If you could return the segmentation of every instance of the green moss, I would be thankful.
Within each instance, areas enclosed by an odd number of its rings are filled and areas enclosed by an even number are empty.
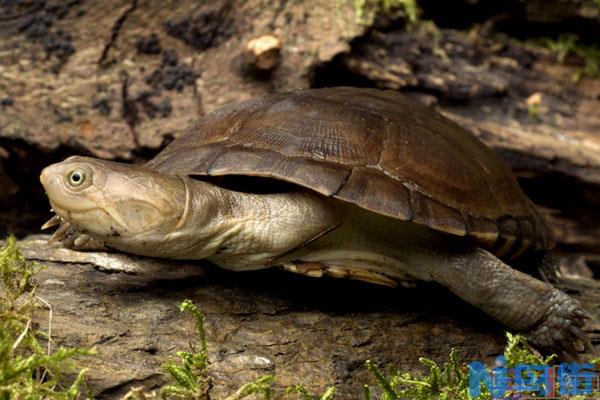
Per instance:
[[[297,394],[299,395],[301,400],[317,400],[316,396],[312,395],[304,386],[300,385],[297,385],[286,388],[286,395]],[[335,392],[335,387],[329,387],[325,392],[318,400],[329,400],[333,399]]]
[[[227,397],[225,400],[240,400],[254,394],[262,395],[263,400],[268,400],[272,399],[272,392],[273,394],[272,385],[275,378],[271,375],[266,375],[261,377],[260,377],[253,382],[244,385],[233,394]]]
[[[13,237],[9,237],[4,247],[0,249],[0,400],[19,399],[77,399],[80,395],[86,370],[81,370],[71,385],[64,386],[65,375],[73,370],[71,362],[74,356],[93,353],[92,351],[76,348],[67,349],[61,348],[51,352],[50,345],[52,339],[35,328],[32,319],[38,301],[46,302],[36,296],[32,278],[40,269],[39,265],[26,261],[17,248],[16,241]],[[40,342],[43,338],[49,343],[45,349]]]
[[[177,351],[178,360],[170,360],[162,366],[169,374],[172,382],[162,388],[160,394],[163,399],[175,399],[198,400],[209,399],[209,391],[212,383],[208,374],[209,363],[205,329],[204,328],[204,316],[193,302],[185,299],[180,306],[180,311],[189,313],[195,320],[199,344],[198,349],[191,352]],[[245,384],[232,394],[225,398],[225,400],[240,400],[253,395],[258,395],[265,400],[271,400],[273,397],[275,377],[271,375],[264,375],[250,383]],[[303,400],[316,400],[317,396],[312,395],[303,385],[294,385],[285,390],[283,395],[286,399],[296,395]],[[154,398],[151,394],[139,393],[132,391],[129,398],[143,399]],[[323,400],[332,400],[336,388],[330,388],[318,399]]]
[[[546,358],[534,353],[524,337],[520,335],[514,335],[507,332],[506,334],[507,340],[507,344],[504,350],[504,355],[508,367],[512,367],[518,364],[549,365],[556,359],[556,355],[551,355]]]
[[[458,361],[456,352],[453,348],[449,356],[449,360],[441,367],[431,360],[422,357],[418,360],[429,369],[429,374],[425,376],[417,376],[405,371],[390,370],[384,374],[373,362],[367,361],[366,366],[374,376],[381,392],[380,400],[396,400],[408,398],[421,400],[430,399],[450,399],[465,400],[470,399],[468,392],[469,385],[468,370],[466,365],[461,365]],[[366,386],[364,396],[365,400],[373,400],[372,390]],[[485,395],[480,396],[481,399],[490,397],[488,392],[484,391]]]
[[[373,391],[382,392],[378,400],[396,400],[408,398],[418,400],[474,400],[469,394],[469,370],[467,365],[459,361],[455,349],[450,352],[448,361],[441,366],[429,359],[422,357],[418,360],[430,371],[425,375],[415,375],[405,371],[389,369],[386,373],[382,371],[371,361],[367,361],[366,366],[376,379],[378,388],[372,389],[365,385],[363,396],[364,400],[374,400]],[[548,365],[555,359],[554,355],[544,358],[534,353],[523,336],[507,333],[507,344],[504,351],[504,355],[508,368],[519,364]],[[482,384],[480,396],[476,400],[486,400],[491,399],[491,392]]]
[[[577,57],[583,61],[584,65],[573,77],[573,81],[578,81],[584,76],[595,78],[600,77],[600,47],[597,45],[590,45],[581,43],[579,37],[574,34],[562,34],[556,39],[547,38],[531,39],[530,42],[547,48],[555,54],[558,62],[564,62],[569,55]]]
[[[420,19],[420,13],[421,11],[416,0],[352,0],[355,12],[358,22],[366,25],[370,25],[378,13],[389,13],[398,9],[402,9],[406,15],[406,18],[408,27],[412,27],[418,23]]]
[[[174,360],[170,360],[162,366],[169,374],[173,383],[163,387],[161,391],[161,397],[166,398],[178,398],[199,400],[208,398],[208,392],[211,386],[208,370],[209,365],[205,332],[204,327],[204,316],[190,300],[186,300],[180,304],[180,311],[187,312],[193,316],[196,322],[197,333],[199,340],[199,350],[191,352],[178,351],[179,363]]]
[[[528,112],[528,116],[530,121],[533,122],[537,122],[539,118],[539,106],[534,104],[528,104],[527,106]]]

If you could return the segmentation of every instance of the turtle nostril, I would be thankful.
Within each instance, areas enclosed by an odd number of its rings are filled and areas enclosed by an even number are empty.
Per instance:
[[[52,183],[57,177],[57,171],[52,165],[43,169],[40,174],[40,181],[46,190],[54,183]]]

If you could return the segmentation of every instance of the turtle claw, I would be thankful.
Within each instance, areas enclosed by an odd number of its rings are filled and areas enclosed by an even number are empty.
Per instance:
[[[585,324],[585,320],[591,318],[589,314],[581,309],[578,302],[559,290],[553,290],[548,301],[548,312],[543,320],[538,323],[533,330],[526,333],[533,345],[557,354],[564,360],[577,359],[579,351],[577,349],[582,344],[586,352],[594,348],[582,329]]]
[[[58,225],[58,228],[48,241],[48,244],[52,244],[56,242],[60,242],[66,248],[78,250],[89,249],[96,250],[100,250],[104,249],[104,245],[96,241],[87,235],[79,232],[73,227],[73,225],[57,215],[55,215],[42,225],[43,230],[51,228]]]
[[[69,235],[69,231],[72,229],[72,225],[70,223],[66,222],[61,222],[59,227],[48,241],[48,245],[58,241],[63,241],[63,239]]]
[[[591,320],[592,318],[592,316],[586,311],[580,309],[575,311],[575,315],[582,319],[586,319]]]
[[[74,247],[80,248],[83,247],[92,240],[92,238],[84,234],[81,235],[76,237],[73,243]]]
[[[53,227],[58,225],[61,224],[62,220],[58,215],[55,215],[47,221],[41,226],[41,230],[46,230]]]
[[[581,327],[570,326],[569,330],[570,330],[571,334],[576,337],[579,342],[583,344],[584,350],[584,352],[588,353],[594,351],[594,347],[589,339],[586,334],[582,331]]]
[[[75,243],[80,234],[71,227],[65,234],[63,238],[61,240],[62,245],[67,248],[73,249],[77,247]]]

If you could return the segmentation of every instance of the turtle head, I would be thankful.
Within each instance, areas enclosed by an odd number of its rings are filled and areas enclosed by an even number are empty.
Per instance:
[[[162,174],[143,167],[95,159],[86,157],[75,156],[45,168],[42,172],[40,178],[54,211],[63,222],[70,223],[78,232],[86,234],[111,246],[124,250],[132,247],[147,246],[151,248],[164,241],[165,235],[175,230],[184,213],[186,201],[186,189],[183,180],[179,177]]]

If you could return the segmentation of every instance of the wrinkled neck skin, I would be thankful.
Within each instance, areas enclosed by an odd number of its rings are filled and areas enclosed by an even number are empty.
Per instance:
[[[141,255],[178,259],[199,259],[206,258],[214,253],[214,247],[226,238],[221,237],[217,221],[224,220],[231,211],[229,203],[222,201],[224,196],[211,185],[204,185],[188,178],[172,176],[165,176],[160,184],[165,194],[170,200],[168,205],[170,209],[159,209],[159,223],[147,224],[148,229],[130,233],[117,227],[114,228],[114,234],[106,235],[87,232],[92,237],[103,242],[109,246],[123,251]],[[126,222],[132,224],[139,218],[135,213],[131,212]],[[112,201],[108,195],[107,202]]]
[[[239,270],[263,268],[272,265],[274,261],[337,226],[333,208],[322,196],[300,188],[283,193],[257,194],[234,191],[206,182],[186,177],[164,174],[145,167],[75,156],[45,168],[40,177],[55,213],[77,231],[118,250],[141,255],[177,259],[208,259],[222,267]]]
[[[336,219],[333,210],[317,195],[303,191],[274,194],[255,194],[232,191],[209,183],[189,178],[188,177],[163,177],[171,181],[170,188],[178,188],[178,195],[170,194],[173,199],[171,206],[179,208],[174,212],[175,217],[146,232],[133,235],[119,234],[100,237],[91,233],[92,237],[105,242],[109,246],[124,251],[142,255],[176,259],[207,259],[222,267],[237,270],[246,270],[264,268],[281,255],[335,227]]]

